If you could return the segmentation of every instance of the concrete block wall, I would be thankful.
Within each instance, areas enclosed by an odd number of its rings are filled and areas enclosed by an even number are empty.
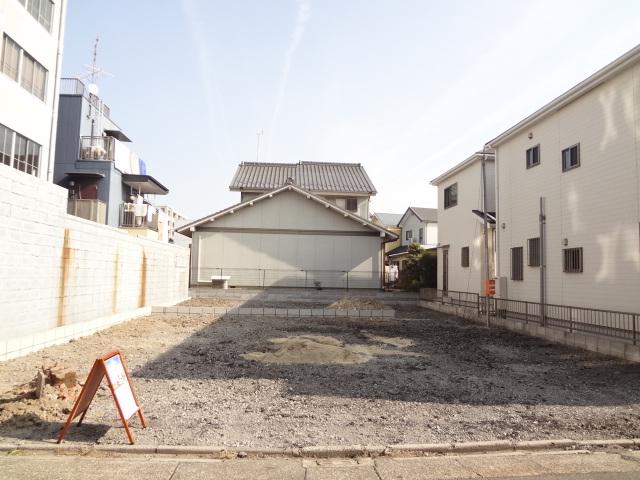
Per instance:
[[[173,304],[188,298],[189,249],[153,240],[134,237],[120,230],[66,214],[67,191],[62,188],[0,164],[0,360],[26,353],[41,345],[43,333],[50,340],[54,331],[59,333],[58,337],[68,339],[97,329],[149,311],[151,305]]]

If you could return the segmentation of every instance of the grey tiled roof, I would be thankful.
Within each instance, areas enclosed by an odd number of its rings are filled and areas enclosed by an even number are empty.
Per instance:
[[[403,217],[403,213],[391,213],[375,212],[374,214],[383,225],[390,226],[396,226]]]
[[[301,162],[293,164],[277,163],[244,162],[239,165],[230,185],[230,191],[269,191],[280,187],[287,183],[288,178],[292,179],[294,185],[312,192],[335,192],[377,194],[376,189],[364,169],[363,165],[350,163]]]
[[[434,208],[410,207],[414,212],[420,219],[422,221],[437,222],[437,217],[438,209]]]

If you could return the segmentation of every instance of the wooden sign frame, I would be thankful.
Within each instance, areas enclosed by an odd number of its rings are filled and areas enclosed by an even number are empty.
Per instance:
[[[57,443],[61,443],[66,433],[74,419],[79,415],[81,415],[78,426],[82,424],[91,403],[102,381],[106,376],[108,386],[114,399],[115,405],[131,445],[135,443],[134,437],[127,420],[137,413],[140,420],[142,427],[146,429],[146,421],[136,392],[130,377],[129,372],[124,361],[124,357],[121,352],[116,350],[108,353],[96,359],[64,426],[59,435]],[[107,362],[114,362],[117,356],[126,376],[126,381],[133,397],[135,404],[134,408],[127,406],[130,411],[125,412],[118,398],[117,389],[122,388],[123,384],[118,385],[114,385],[113,380],[109,374]],[[124,417],[126,413],[129,413],[128,417]]]

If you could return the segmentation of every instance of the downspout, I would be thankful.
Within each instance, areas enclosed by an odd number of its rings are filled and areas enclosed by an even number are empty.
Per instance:
[[[60,81],[60,71],[62,60],[63,47],[64,29],[65,5],[65,0],[60,0],[59,5],[59,14],[58,37],[54,83],[54,95],[52,109],[48,158],[47,175],[47,181],[51,182],[55,163],[55,149],[57,137],[57,121],[59,101]]]

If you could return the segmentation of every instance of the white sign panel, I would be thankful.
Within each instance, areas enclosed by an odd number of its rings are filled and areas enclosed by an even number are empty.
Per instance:
[[[127,420],[138,411],[138,407],[121,360],[120,355],[115,355],[105,361],[108,377],[114,389],[114,393],[121,409],[124,419]]]

